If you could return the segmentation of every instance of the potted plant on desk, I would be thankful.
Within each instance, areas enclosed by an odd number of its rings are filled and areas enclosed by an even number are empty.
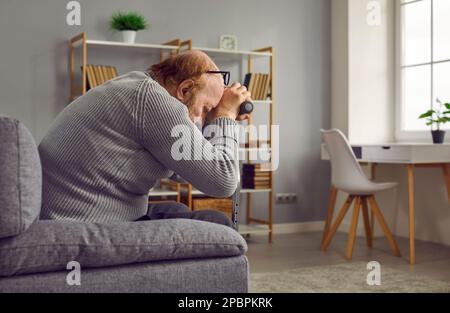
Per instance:
[[[134,44],[135,42],[136,32],[138,31],[147,29],[149,26],[145,17],[139,13],[131,12],[126,13],[118,12],[113,14],[110,21],[110,25],[111,29],[121,32],[124,43]]]
[[[446,124],[444,123],[450,122],[450,103],[443,104],[439,99],[437,99],[438,107],[437,109],[432,109],[426,112],[419,117],[419,119],[426,119],[427,123],[426,125],[431,126],[436,125],[436,129],[432,129],[433,144],[443,144],[445,137],[445,131],[440,128],[441,124]]]

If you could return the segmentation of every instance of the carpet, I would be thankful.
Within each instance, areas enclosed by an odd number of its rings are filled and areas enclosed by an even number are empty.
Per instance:
[[[366,281],[369,270],[366,269],[367,263],[361,262],[353,262],[334,265],[308,267],[278,272],[258,273],[252,273],[250,276],[250,292],[260,293],[279,293],[283,292],[296,293],[334,293],[338,292],[347,293],[369,293],[373,292],[388,293],[402,292],[407,293],[425,292],[450,293],[450,283],[429,278],[412,273],[391,268],[381,265],[381,286],[369,286]]]

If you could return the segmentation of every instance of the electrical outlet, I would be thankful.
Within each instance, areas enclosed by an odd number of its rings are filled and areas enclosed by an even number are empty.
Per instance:
[[[297,201],[297,194],[293,193],[278,193],[280,194],[276,194],[276,203],[283,204],[289,204],[296,203]]]
[[[276,194],[276,203],[285,203],[285,194]]]
[[[293,193],[289,194],[288,193],[287,199],[286,201],[288,201],[286,202],[292,204],[297,202],[297,194]]]
[[[297,197],[298,199],[297,194],[293,193],[291,195],[290,201],[291,199],[291,203],[297,203]]]

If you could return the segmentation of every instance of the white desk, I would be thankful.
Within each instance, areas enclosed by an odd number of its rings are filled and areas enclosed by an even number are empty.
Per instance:
[[[366,144],[359,145],[352,143],[352,147],[359,162],[366,163],[371,165],[371,179],[375,179],[375,170],[376,164],[394,164],[403,165],[407,167],[408,187],[409,219],[410,253],[410,264],[415,264],[415,258],[414,221],[414,168],[418,167],[431,168],[441,168],[443,172],[449,200],[450,198],[450,144],[436,145],[430,144],[408,143],[389,143],[376,145]],[[337,190],[332,186],[330,193],[330,198],[329,205],[334,207],[336,199]],[[322,146],[322,160],[329,160],[329,154],[324,143]],[[374,221],[372,216],[372,232]]]

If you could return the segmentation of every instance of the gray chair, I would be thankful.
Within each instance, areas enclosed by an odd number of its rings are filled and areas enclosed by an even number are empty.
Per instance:
[[[200,221],[179,219],[107,224],[89,224],[77,222],[48,220],[39,220],[42,187],[41,167],[36,146],[30,133],[19,121],[0,115],[0,292],[208,292],[248,292],[248,261],[245,255],[247,246],[243,238],[233,229],[225,226]],[[80,285],[68,283],[67,277],[71,275],[72,260],[81,265]]]
[[[322,130],[322,138],[325,143],[330,156],[332,176],[332,185],[338,190],[348,193],[349,195],[341,210],[337,215],[335,223],[330,227],[333,211],[328,212],[322,245],[322,250],[326,250],[352,203],[354,201],[354,207],[352,221],[350,228],[346,254],[347,259],[351,259],[352,257],[360,209],[362,210],[367,242],[368,247],[372,247],[372,232],[369,221],[368,212],[370,202],[370,207],[386,236],[395,256],[400,256],[400,252],[398,248],[397,244],[390,231],[375,199],[374,194],[379,192],[397,187],[397,183],[393,182],[381,183],[376,183],[369,180],[362,170],[344,134],[337,129],[327,131]]]

